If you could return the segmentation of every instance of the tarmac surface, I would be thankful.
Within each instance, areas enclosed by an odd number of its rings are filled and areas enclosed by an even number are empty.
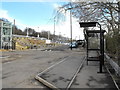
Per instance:
[[[53,65],[57,62],[58,62],[62,59],[63,59],[68,56],[71,52],[70,53],[61,51],[50,51],[44,50],[46,51],[40,51],[44,49],[39,49],[35,50],[37,49],[33,50],[18,51],[14,51],[2,52],[1,57],[5,56],[7,58],[3,58],[1,59],[2,63],[2,88],[47,88],[36,80],[35,81],[35,76],[40,72],[41,72],[52,65]],[[67,46],[63,46],[64,48]]]
[[[45,85],[49,87],[52,87],[48,84],[52,84],[53,86],[53,88],[66,89],[72,79],[73,76],[74,78],[74,75],[81,63],[84,58],[85,60],[85,52],[81,52],[77,53],[74,53],[68,57],[61,63],[49,69],[44,72],[38,74],[39,79],[40,77],[39,81],[42,83],[44,82]],[[93,90],[99,89],[112,90],[117,90],[117,89],[111,77],[107,71],[105,67],[103,67],[103,73],[99,73],[99,62],[94,61],[90,61],[88,65],[87,65],[85,61],[84,65],[77,75],[76,79],[75,80],[71,86],[70,89],[78,88],[79,89],[87,89],[85,88]],[[95,53],[91,53],[92,57],[94,54]],[[42,81],[45,80],[46,82]]]
[[[65,89],[76,71],[84,58],[86,54],[85,50],[83,49],[75,49],[75,47],[72,51],[66,46],[62,46],[50,49],[39,50],[41,49],[35,50],[19,51],[3,52],[2,56],[2,87],[5,88],[40,88],[38,89],[44,88],[47,90],[49,90],[49,88],[43,85],[41,81],[40,83],[38,80],[35,80],[35,76],[38,75],[46,81],[59,88],[63,88]],[[97,88],[101,89],[102,88],[104,90],[104,88],[108,90],[108,89],[113,90],[116,88],[112,80],[112,79],[106,70],[107,69],[104,69],[105,73],[97,73],[99,70],[99,64],[100,63],[92,61],[94,62],[89,62],[88,66],[85,61],[84,65],[78,74],[71,87],[71,89],[73,88],[84,89],[82,88],[87,88],[93,90]],[[43,77],[40,76],[43,75]],[[42,73],[41,75],[39,74]]]
[[[72,54],[68,57],[63,60],[60,64],[56,65],[49,70],[48,70],[44,73],[41,75],[39,75],[40,77],[44,79],[50,83],[51,83],[58,88],[67,88],[67,87],[71,80],[74,75],[79,67],[83,59],[85,58],[84,53],[78,53],[80,54],[74,53]]]

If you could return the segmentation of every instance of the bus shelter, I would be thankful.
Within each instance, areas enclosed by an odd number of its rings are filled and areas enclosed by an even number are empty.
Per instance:
[[[99,61],[100,62],[99,67],[100,65],[99,70],[99,72],[102,73],[102,71],[103,73],[102,68],[104,64],[104,32],[106,31],[101,29],[101,25],[97,22],[80,22],[79,25],[80,23],[80,27],[85,27],[83,28],[88,27],[96,27],[97,25],[98,24],[100,28],[99,30],[86,30],[86,52],[87,50],[86,55],[87,53],[86,57],[87,61],[87,65],[88,65],[88,61]],[[96,54],[97,55],[93,56],[89,54],[93,53],[91,54],[96,53]]]

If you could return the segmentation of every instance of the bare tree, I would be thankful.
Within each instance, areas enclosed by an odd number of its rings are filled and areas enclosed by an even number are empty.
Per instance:
[[[80,22],[86,22],[95,21],[99,22],[102,26],[102,28],[107,28],[108,32],[108,37],[110,37],[114,38],[115,42],[114,46],[116,50],[115,49],[118,59],[120,58],[119,56],[120,56],[120,29],[120,2],[114,0],[114,2],[110,1],[112,2],[90,2],[92,1],[88,2],[73,2],[66,4],[59,8],[58,12],[57,10],[57,15],[60,15],[61,11],[65,11],[65,12],[70,9],[71,9],[72,14],[74,17],[78,18]],[[85,34],[85,30],[87,29],[84,29],[84,36]],[[70,7],[71,5],[71,8]]]
[[[61,12],[63,13],[63,11],[66,12],[67,10],[72,9],[71,12],[72,10],[72,15],[77,18],[82,22],[82,21],[84,22],[93,21],[97,21],[109,28],[110,30],[115,31],[116,29],[117,27],[118,29],[118,11],[119,11],[117,3],[113,3],[109,2],[106,3],[102,2],[88,2],[90,3],[84,2],[72,2],[71,7],[70,9],[70,4],[71,3],[66,4],[61,7],[59,7],[59,11],[58,9],[56,16],[57,14],[57,17],[59,17],[58,19],[62,16],[59,16]]]

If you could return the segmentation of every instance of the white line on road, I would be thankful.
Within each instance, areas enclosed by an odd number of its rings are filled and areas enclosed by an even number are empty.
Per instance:
[[[66,61],[68,57],[71,57],[69,56],[66,57],[61,61],[57,63],[56,63],[53,65],[49,67],[37,75],[36,75],[35,79],[36,79],[43,83],[47,86],[49,86],[49,87],[54,89],[55,90],[60,90],[58,88],[45,80],[40,77],[40,75],[41,75],[48,70],[57,65],[65,61],[65,59]]]
[[[0,58],[9,58],[11,56],[0,56]]]
[[[46,69],[37,75],[38,76],[39,76],[53,67],[65,61],[65,59],[66,61],[68,57],[71,57],[69,56],[65,58],[61,61],[59,62],[58,62],[51,66]]]
[[[86,58],[84,57],[80,65],[77,70],[72,79],[68,85],[66,89],[66,90],[70,90],[69,89],[71,86],[77,75],[81,69],[83,65],[86,60]]]

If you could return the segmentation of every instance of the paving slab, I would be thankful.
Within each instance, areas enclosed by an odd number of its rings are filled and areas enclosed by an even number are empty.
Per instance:
[[[77,75],[76,79],[71,87],[72,88],[91,88],[91,90],[101,89],[110,90],[117,90],[117,89],[110,75],[107,71],[105,67],[103,67],[103,73],[98,73],[99,71],[99,62],[90,61],[88,65],[84,64],[83,68],[82,69]]]

